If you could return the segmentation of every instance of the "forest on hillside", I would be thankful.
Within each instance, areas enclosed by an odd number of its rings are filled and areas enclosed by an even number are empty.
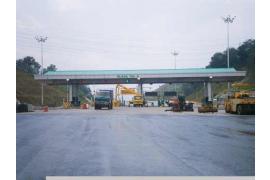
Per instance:
[[[56,71],[57,69],[56,65],[52,64],[42,70],[41,71],[41,66],[32,56],[27,56],[23,58],[16,60],[16,97],[20,102],[29,103],[36,105],[41,105],[41,83],[35,80],[34,79],[33,75],[42,73],[44,74],[49,71]],[[44,86],[44,104],[51,106],[59,106],[63,104],[63,100],[66,96],[67,92],[66,87],[62,86]],[[84,85],[80,85],[79,88],[79,97],[80,101],[84,101],[84,96],[91,98],[91,89]]]

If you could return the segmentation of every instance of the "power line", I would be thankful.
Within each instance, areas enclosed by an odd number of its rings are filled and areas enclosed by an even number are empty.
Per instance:
[[[96,49],[77,48],[73,48],[56,46],[52,46],[48,45],[45,51],[49,53],[60,54],[58,53],[70,54],[75,55],[82,54],[82,52],[86,53],[105,54],[132,54],[141,55],[145,54],[152,55],[162,55],[166,56],[167,52],[168,51],[162,50],[164,51],[148,51],[130,50],[118,49],[114,50],[110,49],[100,49],[94,48]],[[187,54],[185,55],[192,54],[196,54],[196,56],[211,54],[216,52],[216,50],[209,50],[207,51],[183,51],[182,54]],[[37,49],[37,47],[30,43],[26,43],[18,42],[17,44],[17,48],[22,49],[22,48],[27,49]]]
[[[116,45],[133,47],[146,48],[154,48],[155,46],[158,47],[165,47],[163,46],[156,46],[156,42],[153,42],[153,41],[147,46],[141,44],[149,44],[147,43],[142,43],[142,41],[141,40],[133,41],[135,40],[130,40],[123,42],[121,42],[121,39],[117,39],[114,42],[109,39],[103,38],[100,40],[93,40],[93,37],[85,37],[81,38],[75,37],[69,37],[59,38],[59,36],[55,36],[52,41],[53,42],[63,42],[63,39],[68,41],[80,44],[85,43],[94,43],[96,47],[97,44],[106,45],[111,45],[115,46]],[[213,45],[222,44],[224,43],[220,43],[205,41],[200,40],[196,41],[193,41],[185,43],[181,43],[181,47],[187,47],[191,45],[191,44],[195,44],[199,46],[197,47],[201,47],[201,45]],[[32,34],[30,34],[26,36],[19,33],[17,33],[17,37],[22,37],[26,38],[30,36],[32,36]],[[164,46],[166,47],[170,46],[168,42],[168,46]],[[221,42],[224,39],[220,39]],[[56,40],[58,39],[59,41]]]
[[[123,47],[114,47],[116,46],[108,47],[101,47],[90,45],[76,45],[59,43],[55,43],[51,44],[48,44],[47,47],[52,48],[64,49],[82,51],[80,50],[85,50],[87,51],[92,50],[90,51],[97,50],[106,51],[110,50],[111,51],[113,49],[117,51],[120,49],[121,50],[126,49],[129,52],[135,52],[133,51],[140,52],[145,52],[145,49],[148,51],[146,52],[156,53],[160,54],[161,53],[167,53],[167,46],[166,48],[162,48],[162,50],[151,48],[148,49],[146,48],[141,50],[138,48],[131,48],[131,49],[127,47],[125,49],[125,46]],[[32,43],[26,39],[17,39],[17,43],[25,45],[24,44],[32,45]],[[203,53],[207,51],[203,50],[197,50],[193,48],[194,49],[184,51],[183,53]],[[221,44],[217,44],[213,47],[215,47],[215,50],[217,46],[218,47],[222,48],[224,44],[223,43]],[[234,44],[238,45],[240,44],[236,43]]]

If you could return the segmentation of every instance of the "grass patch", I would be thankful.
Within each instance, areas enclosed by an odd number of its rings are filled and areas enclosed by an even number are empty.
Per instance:
[[[29,103],[37,106],[41,105],[41,83],[35,80],[34,79],[33,75],[31,74],[26,73],[20,70],[16,70],[16,97],[20,102],[25,103]],[[62,105],[63,100],[66,96],[66,92],[65,87],[61,86],[46,86],[45,84],[44,89],[44,104],[49,106],[53,106],[53,107]]]

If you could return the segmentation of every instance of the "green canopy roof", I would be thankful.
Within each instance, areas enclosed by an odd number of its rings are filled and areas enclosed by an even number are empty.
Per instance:
[[[182,74],[197,73],[222,73],[235,72],[237,71],[233,68],[190,68],[188,69],[150,69],[130,70],[78,70],[58,71],[49,71],[44,75],[104,75],[123,74],[173,74],[178,73]]]

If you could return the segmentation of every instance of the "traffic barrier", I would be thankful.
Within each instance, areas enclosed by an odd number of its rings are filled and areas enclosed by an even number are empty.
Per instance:
[[[69,102],[63,102],[63,105],[64,109],[69,109],[71,107],[71,103]]]
[[[43,106],[43,112],[48,112],[48,106]]]
[[[84,102],[81,106],[81,109],[89,109],[89,104],[85,103]]]

